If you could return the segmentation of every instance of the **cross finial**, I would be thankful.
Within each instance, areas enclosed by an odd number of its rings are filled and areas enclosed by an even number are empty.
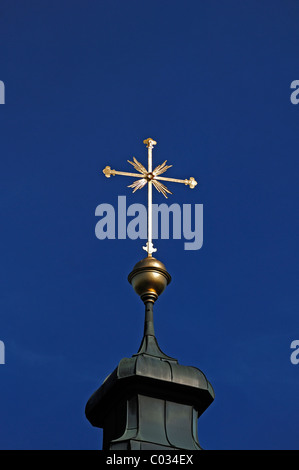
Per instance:
[[[147,139],[142,142],[145,144],[147,144],[147,147],[153,149],[153,146],[157,144],[157,142],[150,138]]]
[[[110,166],[106,166],[103,171],[103,172],[108,179],[112,175],[120,175],[140,178],[127,187],[133,188],[133,193],[148,184],[148,222],[147,231],[148,237],[146,245],[143,249],[147,252],[149,257],[151,257],[153,252],[157,251],[152,242],[152,185],[167,198],[167,193],[172,194],[164,184],[160,183],[161,180],[170,182],[183,183],[193,189],[197,184],[196,180],[192,177],[184,180],[180,179],[170,178],[159,176],[168,170],[173,165],[166,165],[167,161],[166,159],[163,163],[152,170],[152,151],[157,142],[150,137],[142,142],[148,147],[148,169],[147,169],[133,157],[133,162],[127,160],[135,169],[139,173],[132,173],[112,170]]]

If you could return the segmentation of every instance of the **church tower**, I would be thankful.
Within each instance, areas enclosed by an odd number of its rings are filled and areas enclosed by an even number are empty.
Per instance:
[[[93,426],[103,428],[103,450],[201,450],[197,433],[197,420],[214,400],[214,391],[203,372],[195,367],[180,365],[176,359],[168,356],[160,349],[154,332],[153,309],[155,303],[172,279],[163,263],[151,256],[156,250],[153,246],[151,237],[152,225],[151,215],[152,193],[152,184],[166,197],[167,188],[156,180],[159,179],[184,183],[192,188],[196,185],[194,178],[187,180],[178,180],[158,176],[168,168],[164,163],[152,171],[152,149],[156,142],[149,138],[145,142],[148,148],[148,171],[135,159],[133,165],[139,174],[128,174],[105,167],[104,173],[108,177],[112,174],[120,174],[128,176],[141,176],[143,181],[133,183],[134,191],[148,183],[148,240],[146,245],[147,257],[137,263],[127,278],[130,283],[145,305],[144,334],[138,352],[130,358],[122,358],[115,369],[105,380],[99,389],[95,391],[86,404],[85,412],[87,418]]]

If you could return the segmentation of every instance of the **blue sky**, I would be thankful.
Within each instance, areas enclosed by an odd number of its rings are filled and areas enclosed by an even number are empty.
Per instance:
[[[298,185],[299,106],[290,103],[291,81],[299,79],[298,49],[299,43],[298,15],[299,7],[297,0],[247,1],[165,1],[13,0],[0,3],[0,78],[5,84],[5,105],[0,105],[1,202],[0,339],[5,345],[5,364],[0,366],[0,449],[100,449],[102,432],[91,427],[84,414],[85,402],[121,359],[137,352],[143,332],[144,307],[127,280],[128,273],[144,255],[142,240],[98,240],[95,235],[95,208],[102,203],[116,204],[118,195],[127,195],[127,204],[146,203],[146,189],[132,195],[127,178],[105,178],[101,170],[106,166],[130,172],[128,161],[133,156],[145,164],[147,155],[143,140],[150,136],[159,142],[154,151],[154,163],[161,164],[166,158],[173,166],[166,174],[171,177],[194,177],[200,182],[193,191],[183,185],[172,185],[169,203],[204,204],[204,246],[198,251],[185,251],[182,240],[156,240],[157,258],[164,262],[173,280],[155,305],[155,330],[161,349],[182,364],[200,367],[214,387],[216,400],[199,420],[199,442],[205,449],[298,449],[299,365],[290,363],[291,341],[299,339],[298,304]],[[154,203],[166,202],[155,191]]]

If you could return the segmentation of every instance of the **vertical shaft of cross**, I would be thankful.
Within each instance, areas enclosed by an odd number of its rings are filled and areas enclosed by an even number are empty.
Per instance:
[[[153,247],[152,238],[152,176],[153,178],[152,171],[152,151],[153,147],[156,143],[155,141],[149,138],[144,141],[145,144],[147,144],[148,152],[148,171],[147,175],[148,181],[148,215],[147,234],[147,238],[148,238],[147,242],[146,247],[142,247],[148,252],[148,257],[152,257],[153,252],[158,251]]]
[[[152,242],[152,183],[150,179],[148,182],[148,244],[147,248],[148,256],[152,256],[151,250]],[[153,146],[149,141],[148,150],[148,173],[152,173],[152,150]]]

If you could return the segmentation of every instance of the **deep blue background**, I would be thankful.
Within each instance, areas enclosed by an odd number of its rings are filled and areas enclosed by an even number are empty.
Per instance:
[[[163,261],[174,279],[155,306],[155,328],[162,351],[178,359],[181,364],[198,366],[215,388],[216,399],[199,421],[199,442],[206,449],[298,449],[299,367],[290,363],[290,342],[298,337],[298,181],[299,107],[290,103],[290,83],[299,77],[299,3],[295,0],[252,0],[248,2],[215,0],[96,1],[92,0],[12,0],[0,3],[0,78],[6,85],[6,104],[0,107],[1,202],[0,337],[6,348],[6,364],[0,367],[0,448],[5,449],[101,449],[101,431],[90,426],[83,413],[87,399],[119,362],[137,352],[143,332],[143,306],[126,279],[134,264],[144,256],[141,240],[98,240],[95,236],[95,207],[103,202],[116,205],[118,195],[127,195],[127,203],[146,203],[146,189],[132,195],[126,178],[106,179],[102,173],[104,166],[131,171],[126,160],[135,157],[146,164],[146,149],[142,141],[149,136],[159,141],[154,151],[154,165],[166,160],[173,166],[166,175],[174,177],[195,177],[200,184],[192,191],[182,185],[173,185],[169,202],[204,204],[204,245],[199,251],[183,251],[183,240],[157,241],[157,257]],[[154,191],[155,203],[165,202],[163,197]]]

